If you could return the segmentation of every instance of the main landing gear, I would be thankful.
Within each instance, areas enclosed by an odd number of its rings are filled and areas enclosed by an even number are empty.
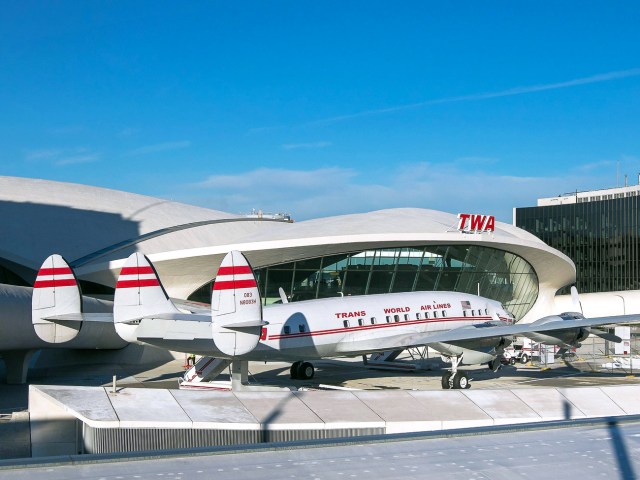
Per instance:
[[[300,380],[307,380],[313,378],[315,372],[314,368],[312,364],[308,362],[296,361],[291,365],[290,372],[290,378]]]
[[[451,370],[444,372],[441,380],[442,388],[445,389],[466,389],[470,388],[470,380],[467,372],[462,370],[457,370],[462,360],[462,355],[457,357],[449,357],[452,364]]]

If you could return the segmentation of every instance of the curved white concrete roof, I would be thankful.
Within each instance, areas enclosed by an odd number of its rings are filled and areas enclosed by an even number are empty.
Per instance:
[[[184,298],[213,277],[223,256],[231,249],[243,250],[255,268],[311,257],[376,248],[437,244],[482,245],[512,252],[528,261],[537,273],[540,283],[540,298],[545,303],[552,302],[555,292],[563,286],[575,281],[575,267],[570,259],[532,235],[509,224],[496,222],[495,232],[478,234],[461,233],[456,228],[458,220],[455,214],[416,208],[403,208],[315,219],[294,223],[249,221],[203,225],[164,233],[108,254],[78,268],[77,273],[80,278],[112,286],[124,258],[136,249],[147,254],[154,263],[170,295]],[[141,195],[76,184],[12,177],[0,177],[0,211],[4,225],[20,226],[4,236],[0,248],[0,257],[16,265],[36,270],[44,258],[54,252],[61,253],[70,262],[104,248],[170,227],[197,222],[241,218],[236,215]]]

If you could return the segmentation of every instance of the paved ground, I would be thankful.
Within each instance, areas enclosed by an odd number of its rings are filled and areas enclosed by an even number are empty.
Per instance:
[[[308,446],[296,449],[280,448],[223,454],[190,455],[187,451],[175,457],[45,466],[0,470],[2,479],[44,479],[48,480],[77,479],[169,479],[174,480],[215,478],[219,480],[308,479],[316,480],[358,478],[394,479],[443,478],[455,480],[508,480],[564,477],[592,479],[597,478],[631,480],[640,472],[640,423],[610,423],[604,425],[545,430],[511,431],[507,434],[500,433],[446,438],[409,439],[379,442],[356,441],[335,446]]]
[[[323,385],[359,389],[394,389],[439,390],[443,364],[437,359],[418,361],[423,369],[412,372],[404,372],[377,370],[364,367],[360,358],[350,359],[328,359],[314,362],[316,377],[310,381],[290,380],[288,363],[265,363],[253,362],[249,365],[251,381],[268,385],[307,387]],[[532,364],[505,366],[495,373],[484,367],[464,367],[470,374],[473,389],[523,388],[548,386],[553,387],[570,387],[627,384],[640,384],[640,375],[630,375],[633,372],[601,369],[600,365],[611,360],[601,356],[578,355],[572,362],[558,362],[550,366]],[[111,385],[113,375],[117,376],[118,386],[153,388],[178,388],[178,380],[184,372],[183,360],[175,360],[148,369],[118,365],[79,365],[68,367],[31,369],[28,380],[33,384],[97,386]],[[0,413],[26,410],[28,403],[28,386],[0,384]],[[410,357],[405,355],[403,360],[410,361]]]
[[[288,386],[292,385],[298,388],[316,388],[320,385],[367,390],[392,389],[439,390],[442,366],[439,358],[418,361],[422,369],[412,372],[375,370],[364,367],[360,358],[354,359],[330,359],[314,362],[317,376],[311,381],[290,380],[289,375],[289,364],[251,362],[249,368],[251,381],[267,385]],[[532,364],[511,366],[504,366],[497,374],[484,367],[474,367],[468,368],[474,389],[522,388],[548,386],[572,387],[601,385],[640,384],[640,376],[636,377],[625,371],[608,371],[599,367],[610,360],[603,356],[590,355],[590,348],[569,362],[559,362],[549,366]],[[113,375],[117,376],[118,386],[149,388],[178,388],[178,380],[184,372],[183,360],[175,360],[153,367],[125,366],[114,364],[80,365],[52,368],[37,368],[30,371],[29,382],[35,384],[98,386],[111,384]],[[24,457],[30,456],[28,413],[11,417],[0,418],[0,459]],[[28,385],[0,385],[0,414],[14,412],[26,411],[28,404]],[[404,355],[403,361],[412,361],[408,355]]]

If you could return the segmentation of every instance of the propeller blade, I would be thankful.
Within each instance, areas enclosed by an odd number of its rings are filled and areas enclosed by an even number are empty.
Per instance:
[[[289,303],[289,301],[282,287],[279,287],[278,291],[279,293],[280,298],[283,304],[285,304]]]
[[[597,336],[606,340],[611,341],[616,343],[620,343],[622,340],[620,337],[614,334],[604,331],[596,329],[592,327],[589,332]]]
[[[574,310],[572,311],[583,313],[585,312],[583,312],[577,289],[575,286],[572,286],[570,290],[571,290],[571,296],[573,308]]]

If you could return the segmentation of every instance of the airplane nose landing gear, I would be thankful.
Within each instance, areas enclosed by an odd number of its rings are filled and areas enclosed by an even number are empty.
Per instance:
[[[457,357],[448,357],[450,360],[452,365],[451,370],[443,373],[441,383],[443,389],[466,389],[470,388],[470,380],[467,372],[462,370],[457,370],[462,360],[462,356]]]

